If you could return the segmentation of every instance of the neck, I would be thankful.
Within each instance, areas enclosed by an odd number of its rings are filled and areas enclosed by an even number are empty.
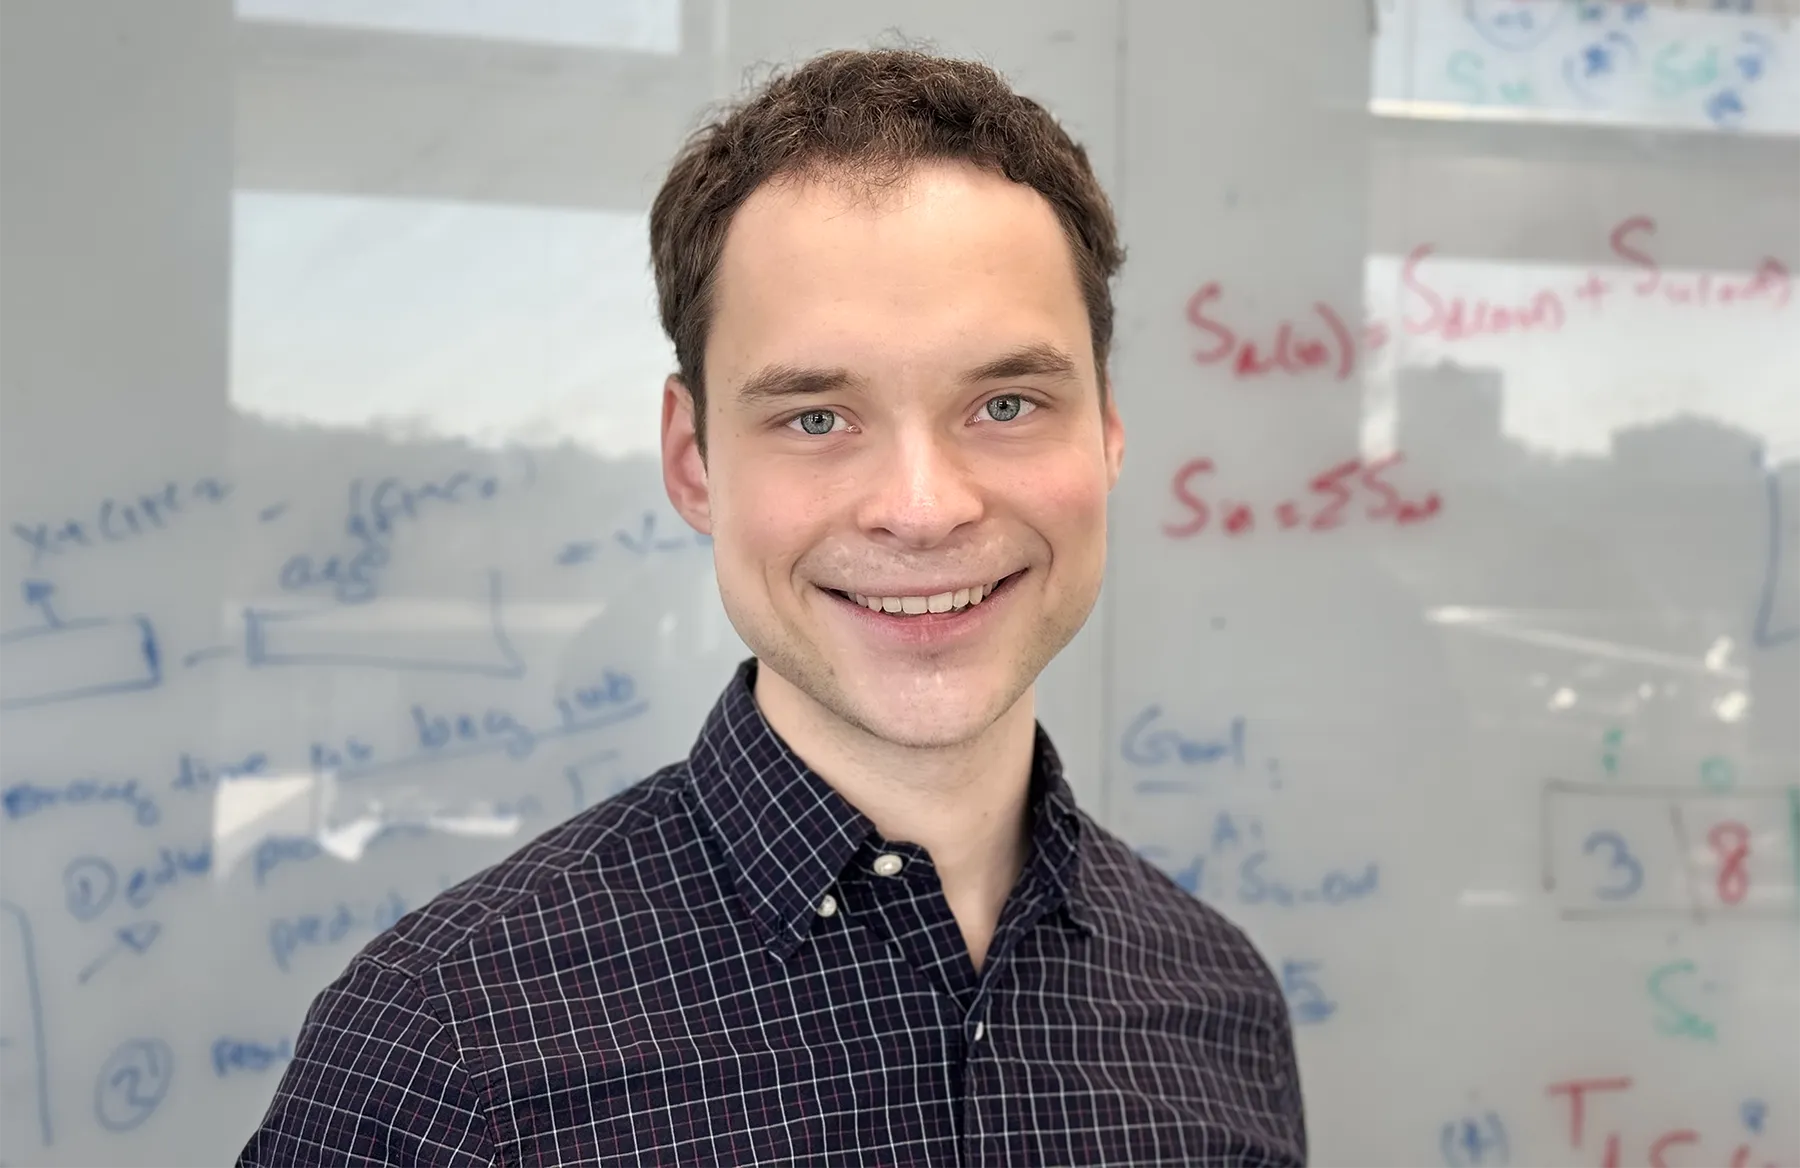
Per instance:
[[[1024,866],[1029,847],[1028,803],[1035,730],[1033,689],[1028,689],[1015,705],[973,740],[946,746],[915,748],[882,740],[832,714],[766,666],[758,666],[754,694],[765,719],[805,763],[862,814],[889,840],[916,844],[930,853],[945,895],[977,969],[981,968],[1002,910]]]

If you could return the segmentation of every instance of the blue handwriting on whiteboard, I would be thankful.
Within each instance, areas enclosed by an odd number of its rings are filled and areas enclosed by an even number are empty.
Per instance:
[[[1479,1117],[1471,1115],[1444,1123],[1439,1131],[1439,1148],[1445,1164],[1457,1168],[1494,1165],[1502,1166],[1510,1164],[1510,1146],[1505,1127],[1496,1112],[1488,1111]]]
[[[1164,714],[1160,705],[1151,705],[1144,709],[1126,728],[1121,738],[1121,752],[1125,760],[1135,765],[1149,767],[1175,763],[1191,767],[1203,767],[1218,763],[1228,763],[1240,771],[1245,767],[1246,720],[1242,717],[1233,718],[1224,734],[1215,738],[1199,738],[1187,736],[1174,729],[1155,726]]]
[[[1632,853],[1623,837],[1616,831],[1603,829],[1591,832],[1584,841],[1581,851],[1588,856],[1602,850],[1606,853],[1607,871],[1617,873],[1611,883],[1597,886],[1593,894],[1604,900],[1619,900],[1626,899],[1637,893],[1643,885],[1644,875],[1641,863]]]
[[[277,868],[288,863],[302,863],[316,859],[326,853],[317,840],[307,836],[272,834],[259,841],[253,853],[253,876],[258,887],[265,887],[269,875]]]
[[[1321,1023],[1329,1019],[1337,1010],[1337,1003],[1329,999],[1314,977],[1323,963],[1315,960],[1286,960],[1282,962],[1281,982],[1284,995],[1288,1003],[1291,1017],[1294,1023],[1303,1025]]]
[[[162,926],[156,921],[139,921],[121,927],[114,932],[112,944],[78,973],[77,982],[84,985],[115,957],[124,952],[141,955],[147,951],[161,934]]]
[[[1241,716],[1233,717],[1224,729],[1211,737],[1199,737],[1159,724],[1164,714],[1159,705],[1150,705],[1131,721],[1120,738],[1121,757],[1134,766],[1144,768],[1179,767],[1182,773],[1172,778],[1156,775],[1137,778],[1133,784],[1137,793],[1155,795],[1192,795],[1195,791],[1193,778],[1227,768],[1238,773],[1247,770],[1247,720]],[[1282,785],[1278,762],[1271,756],[1257,770],[1266,770],[1269,789],[1279,790]]]
[[[1283,907],[1315,901],[1327,905],[1340,905],[1370,896],[1379,889],[1379,868],[1375,861],[1370,861],[1358,870],[1330,870],[1317,880],[1298,886],[1267,873],[1264,866],[1268,861],[1268,853],[1258,850],[1243,858],[1238,867],[1237,881],[1239,902],[1248,905],[1271,903]]]
[[[649,702],[638,698],[636,682],[630,675],[608,670],[598,683],[555,696],[557,722],[550,726],[534,727],[507,709],[433,711],[419,705],[412,709],[414,749],[395,757],[383,758],[369,744],[353,737],[343,744],[315,742],[310,749],[314,773],[331,773],[345,781],[428,765],[447,760],[497,752],[522,759],[544,741],[578,736],[636,718],[649,709]]]
[[[11,919],[16,934],[2,951],[13,953],[21,968],[6,970],[11,993],[17,995],[23,989],[31,1030],[29,1037],[7,1031],[0,1036],[8,1046],[28,1049],[32,1060],[31,1078],[34,1088],[40,1143],[47,1148],[54,1145],[48,1061],[48,1044],[36,953],[31,923],[24,909],[8,901],[0,900],[0,919]],[[8,1090],[17,1091],[21,1086],[20,1077],[8,1074]]]
[[[423,705],[415,704],[411,711],[420,750],[424,753],[434,751],[451,744],[498,743],[511,758],[522,758],[530,754],[536,745],[536,736],[510,713],[498,708],[490,708],[478,715],[471,713],[439,714],[428,713]]]
[[[81,778],[49,785],[30,782],[15,783],[0,793],[0,805],[8,819],[19,820],[52,807],[83,807],[116,805],[128,808],[135,822],[141,826],[154,826],[161,821],[161,812],[154,799],[141,790],[139,779],[110,780],[95,778]]]
[[[303,947],[324,947],[336,945],[353,933],[381,933],[403,918],[407,910],[398,892],[390,890],[386,898],[366,910],[342,902],[323,912],[281,917],[271,921],[268,928],[268,941],[271,954],[277,966],[284,972],[289,971],[292,956]]]
[[[1514,0],[1464,0],[1465,17],[1472,28],[1494,47],[1515,52],[1535,47],[1549,37],[1569,9],[1561,4],[1548,7],[1533,7]]]
[[[293,1039],[284,1037],[272,1043],[228,1037],[214,1039],[211,1049],[212,1063],[216,1077],[225,1078],[235,1072],[264,1072],[287,1063],[293,1056]]]
[[[1372,860],[1358,867],[1328,869],[1319,876],[1296,882],[1277,873],[1269,850],[1263,845],[1261,822],[1246,816],[1242,823],[1229,812],[1221,812],[1215,817],[1210,844],[1178,867],[1173,866],[1167,849],[1153,847],[1142,849],[1141,855],[1162,867],[1176,883],[1191,894],[1212,901],[1233,900],[1242,905],[1288,907],[1305,905],[1340,906],[1368,898],[1379,892],[1380,872],[1378,863]]]
[[[184,880],[209,874],[212,869],[212,852],[209,843],[195,849],[160,847],[155,861],[131,869],[121,883],[117,868],[111,862],[96,856],[77,857],[66,866],[64,874],[65,906],[79,920],[91,920],[105,912],[119,896],[121,887],[126,904],[137,909],[147,907],[159,892]]]
[[[266,776],[269,759],[265,752],[251,752],[240,761],[217,765],[210,765],[195,754],[183,752],[178,761],[176,775],[170,784],[173,789],[187,791],[210,789],[220,783],[240,779]]]
[[[357,546],[347,555],[335,553],[319,557],[304,553],[294,554],[283,564],[278,577],[281,588],[294,593],[328,588],[343,603],[357,603],[371,599],[378,591],[378,572],[390,562],[389,539],[402,524],[416,522],[426,510],[454,507],[493,499],[500,491],[500,480],[496,476],[461,470],[440,479],[410,484],[395,476],[381,477],[369,488],[361,478],[350,481],[344,530]]]
[[[190,482],[169,481],[159,488],[122,499],[106,497],[77,517],[14,523],[11,531],[32,549],[31,566],[37,567],[45,557],[152,536],[168,529],[172,521],[190,507],[206,507],[222,503],[231,493],[230,485],[216,478],[203,477]]]
[[[612,533],[615,543],[627,552],[642,559],[656,553],[673,553],[711,545],[712,538],[704,534],[685,529],[674,535],[660,535],[657,530],[657,515],[651,511],[644,511],[636,532],[621,528]],[[597,539],[567,541],[556,555],[556,563],[562,566],[572,566],[589,562],[597,558],[604,547],[604,541]]]
[[[122,1044],[102,1067],[95,1084],[94,1102],[96,1118],[108,1131],[121,1132],[135,1128],[152,1115],[165,1097],[173,1079],[174,1069],[173,1052],[167,1043],[157,1039],[135,1039]]]

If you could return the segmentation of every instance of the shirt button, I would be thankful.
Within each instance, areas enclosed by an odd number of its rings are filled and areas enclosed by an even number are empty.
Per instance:
[[[974,1031],[974,1041],[979,1041],[984,1037],[985,1031],[985,1023],[982,1021],[978,1021]]]
[[[834,896],[826,894],[817,905],[817,912],[819,916],[828,918],[834,915],[838,909],[838,902]]]
[[[900,856],[890,853],[885,853],[878,856],[873,863],[873,869],[876,874],[885,877],[892,877],[898,875],[904,867],[904,861]]]

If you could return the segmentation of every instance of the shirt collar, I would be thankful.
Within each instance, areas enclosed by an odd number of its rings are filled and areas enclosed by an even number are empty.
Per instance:
[[[1035,727],[1034,753],[1030,792],[1032,811],[1032,854],[1028,863],[1038,872],[1052,903],[1081,934],[1093,934],[1094,921],[1079,893],[1082,818],[1064,774],[1060,758],[1041,724]]]
[[[817,918],[818,905],[864,841],[877,837],[873,824],[795,755],[764,719],[752,692],[758,663],[752,658],[743,662],[704,723],[688,759],[698,812],[723,850],[739,891],[775,956],[784,960],[804,941]],[[1080,818],[1054,748],[1040,725],[1036,730],[1031,785],[1033,846],[1028,871],[1082,932],[1092,931],[1075,898]]]

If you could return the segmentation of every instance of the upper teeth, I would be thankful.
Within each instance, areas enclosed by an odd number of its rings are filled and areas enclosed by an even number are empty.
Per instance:
[[[873,610],[889,613],[915,615],[928,613],[940,613],[959,610],[973,604],[980,604],[984,596],[992,593],[997,584],[988,584],[927,596],[871,596],[853,592],[849,594],[856,602]]]

